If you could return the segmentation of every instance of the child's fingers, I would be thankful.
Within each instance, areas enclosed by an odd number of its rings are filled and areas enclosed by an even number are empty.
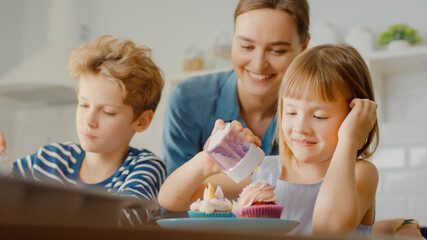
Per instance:
[[[369,106],[368,113],[370,114],[371,118],[371,122],[372,126],[374,125],[377,120],[377,110],[378,104],[376,102],[372,101],[369,102]]]
[[[211,135],[215,133],[216,131],[221,130],[225,128],[225,124],[223,120],[221,119],[217,119],[215,122],[214,127],[212,131]]]
[[[0,131],[0,152],[5,152],[6,150],[6,141],[4,135],[2,131]]]
[[[371,123],[375,123],[376,119],[377,103],[368,99],[362,99],[363,107],[363,115],[364,113],[367,118],[370,118],[371,122]]]
[[[233,120],[231,123],[233,129],[239,132],[242,132],[248,142],[256,144],[257,146],[261,146],[261,140],[255,135],[253,133],[250,129],[246,128],[244,128],[242,124],[238,121],[237,120]]]
[[[359,141],[358,145],[359,149],[364,145],[367,136],[374,126],[377,119],[376,111],[377,109],[377,103],[368,99],[361,99],[355,98],[350,102],[349,106],[351,110],[345,122],[347,127],[342,128],[349,130],[349,133],[354,135],[355,139]]]
[[[233,128],[234,129],[239,132],[240,132],[244,129],[242,124],[238,121],[237,120],[233,120],[231,123],[231,125]]]
[[[368,99],[361,99],[355,98],[350,102],[349,106],[352,110],[352,112],[353,112],[360,117],[364,117],[369,116],[367,117],[375,116],[376,119],[376,117],[377,103]]]
[[[231,123],[231,127],[235,130],[239,132],[242,132],[245,137],[247,141],[256,144],[257,146],[261,146],[261,140],[255,135],[253,133],[250,129],[246,128],[244,128],[242,124],[238,121],[237,120],[233,120]],[[214,129],[213,129],[212,133],[213,135],[216,131],[221,130],[225,128],[225,123],[222,119],[218,119],[219,120],[216,120]]]
[[[253,133],[250,129],[246,128],[244,128],[242,132],[245,136],[248,142],[253,143],[259,147],[262,144],[260,138],[253,134]]]

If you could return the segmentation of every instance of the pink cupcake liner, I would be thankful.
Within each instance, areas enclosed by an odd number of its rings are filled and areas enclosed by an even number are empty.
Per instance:
[[[237,212],[235,213],[237,218],[280,218],[284,207],[279,205],[256,205],[248,207],[242,209],[241,212]]]
[[[208,213],[193,211],[188,211],[188,214],[190,218],[235,218],[235,216],[233,213],[229,212],[218,212]]]

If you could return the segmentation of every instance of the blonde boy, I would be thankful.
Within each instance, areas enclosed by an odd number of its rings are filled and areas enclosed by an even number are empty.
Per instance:
[[[130,147],[129,143],[136,132],[143,132],[149,125],[153,118],[154,112],[160,99],[163,86],[163,79],[160,70],[150,58],[150,49],[139,47],[129,40],[120,41],[109,36],[102,36],[91,42],[83,45],[73,50],[70,58],[69,69],[70,77],[78,81],[77,93],[78,103],[76,114],[76,128],[80,143],[52,143],[41,148],[35,153],[24,158],[19,159],[14,163],[12,176],[16,177],[74,185],[93,186],[101,187],[112,193],[156,201],[159,189],[165,178],[165,165],[163,161],[148,150]]]

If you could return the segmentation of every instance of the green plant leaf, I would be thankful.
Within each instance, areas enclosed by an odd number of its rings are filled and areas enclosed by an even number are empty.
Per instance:
[[[418,36],[418,32],[414,29],[405,24],[398,24],[390,26],[385,32],[384,32],[379,35],[378,44],[380,46],[386,45],[390,42],[394,40],[406,40],[413,44],[419,43],[422,39]]]

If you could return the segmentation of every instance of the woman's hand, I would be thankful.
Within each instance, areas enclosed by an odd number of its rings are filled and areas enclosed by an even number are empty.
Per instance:
[[[424,239],[421,233],[416,224],[407,224],[403,226],[400,226],[405,219],[401,218],[396,218],[398,219],[388,219],[376,221],[373,227],[372,234],[373,237],[376,238],[394,235],[395,239],[403,238],[420,239]],[[397,232],[395,229],[398,228]]]
[[[6,140],[2,131],[0,131],[0,152],[5,152],[6,150]]]
[[[355,98],[350,102],[349,106],[351,110],[341,125],[338,133],[339,139],[345,138],[349,138],[354,140],[357,144],[357,149],[361,149],[365,143],[367,137],[369,133],[372,129],[377,120],[376,109],[377,111],[377,103],[368,99],[361,99]]]

